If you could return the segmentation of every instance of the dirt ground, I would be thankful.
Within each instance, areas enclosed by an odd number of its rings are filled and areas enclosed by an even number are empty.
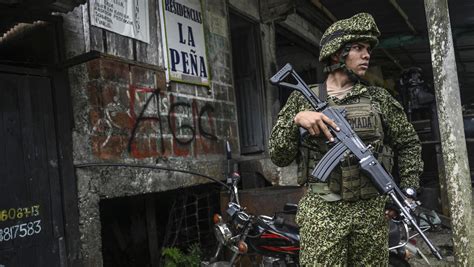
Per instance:
[[[453,248],[452,237],[452,233],[450,229],[442,227],[438,230],[426,233],[427,236],[436,247],[439,248],[440,252],[443,257],[443,260],[437,260],[431,253],[428,247],[425,243],[421,238],[416,238],[416,245],[426,257],[429,262],[428,264],[421,256],[416,256],[408,261],[413,266],[454,266]]]

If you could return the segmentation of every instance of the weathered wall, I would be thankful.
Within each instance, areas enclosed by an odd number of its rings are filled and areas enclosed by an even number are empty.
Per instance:
[[[164,73],[159,70],[145,68],[128,64],[115,59],[99,58],[74,67],[70,69],[75,126],[74,131],[74,160],[76,164],[85,164],[94,162],[154,164],[178,169],[189,170],[219,178],[222,172],[223,140],[229,137],[233,147],[237,147],[235,115],[233,102],[228,101],[227,92],[221,88],[221,94],[214,94],[212,89],[186,85],[174,84],[167,90],[164,86]],[[92,266],[100,261],[100,222],[98,209],[99,199],[163,191],[193,185],[208,181],[187,175],[170,172],[159,172],[146,169],[133,169],[125,167],[120,167],[81,169],[77,171],[81,228],[83,239],[83,254]]]
[[[259,1],[251,0],[229,0],[229,7],[250,18],[257,21],[260,19],[259,8]]]
[[[221,1],[203,1],[203,8],[209,65],[212,81],[210,87],[173,83],[167,88],[164,75],[158,12],[156,1],[150,1],[151,42],[147,45],[88,25],[88,7],[80,6],[64,17],[65,38],[68,58],[80,59],[86,52],[99,51],[101,56],[92,60],[82,59],[83,62],[70,67],[69,72],[74,118],[74,161],[76,165],[95,163],[123,164],[123,167],[97,167],[77,168],[82,254],[86,266],[98,266],[102,265],[99,203],[101,199],[157,192],[204,183],[206,179],[180,173],[127,167],[127,164],[148,164],[192,171],[219,178],[223,173],[224,140],[228,138],[235,153],[239,153],[234,94],[232,84],[231,61],[226,5]]]
[[[70,61],[69,75],[74,115],[74,163],[81,168],[76,169],[79,199],[80,225],[83,258],[86,266],[98,266],[102,265],[101,246],[101,230],[99,204],[101,199],[164,191],[208,182],[204,179],[181,173],[130,167],[126,164],[144,164],[188,170],[216,177],[222,176],[224,159],[223,142],[229,138],[235,155],[239,155],[239,144],[235,94],[233,86],[232,61],[229,25],[229,7],[226,1],[213,0],[203,1],[204,27],[207,46],[209,71],[212,83],[207,87],[176,83],[166,86],[158,4],[157,0],[150,0],[150,25],[151,43],[147,44],[100,29],[89,25],[87,4],[63,16],[66,54]],[[269,84],[268,80],[277,71],[275,39],[275,23],[268,17],[260,25],[264,90],[265,130],[269,134],[280,107],[277,88]],[[265,154],[237,158],[274,184],[287,185],[294,184],[296,172],[294,166],[284,169],[276,168]],[[254,1],[230,1],[230,8],[257,22],[261,20],[259,3]],[[286,27],[308,28],[308,23],[292,16]],[[92,163],[107,163],[121,165],[112,167],[83,167]],[[306,38],[313,44],[317,38],[312,31]],[[286,1],[277,8],[288,10]]]
[[[306,20],[298,15],[294,13],[287,16],[285,20],[280,23],[281,26],[289,30],[303,39],[311,45],[312,45],[316,48],[319,47],[319,43],[323,33],[311,24]]]
[[[165,87],[164,72],[158,69],[149,69],[104,57],[70,68],[71,79],[77,79],[73,84],[76,143],[75,152],[75,160],[81,162],[95,160],[132,160],[152,158],[169,158],[178,157],[209,160],[211,155],[222,155],[223,140],[228,134],[235,147],[236,137],[230,134],[236,132],[235,115],[232,102],[228,100],[227,89],[219,85],[219,93],[215,93],[212,89],[189,85],[172,83],[170,88]]]
[[[161,44],[161,37],[158,2],[155,0],[149,0],[149,12],[150,40],[149,44],[110,32],[90,25],[89,16],[90,17],[88,3],[77,7],[72,11],[66,14],[61,14],[63,17],[63,22],[65,53],[67,59],[77,59],[89,52],[95,51],[129,60],[157,66],[164,66],[163,52]]]

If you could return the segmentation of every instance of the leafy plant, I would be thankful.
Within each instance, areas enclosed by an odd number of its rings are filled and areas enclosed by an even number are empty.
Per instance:
[[[179,248],[174,247],[164,248],[162,252],[162,256],[164,257],[164,267],[196,267],[200,266],[201,257],[202,253],[200,248],[198,244],[193,244],[187,249],[187,253],[183,253]]]

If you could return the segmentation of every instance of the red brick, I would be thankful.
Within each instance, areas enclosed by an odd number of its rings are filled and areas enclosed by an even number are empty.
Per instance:
[[[120,159],[122,154],[126,149],[126,139],[121,136],[112,136],[109,138],[106,136],[91,136],[92,146],[92,151],[94,155],[99,158],[108,160],[113,159]]]
[[[171,155],[171,138],[163,138],[159,139],[160,137],[156,138],[150,138],[150,146],[152,149],[153,150],[157,151],[159,156],[167,158],[168,157]]]
[[[86,67],[88,72],[88,76],[89,80],[99,79],[101,75],[100,70],[100,64],[101,60],[99,59],[94,59],[90,61],[89,60],[86,64]]]
[[[130,78],[129,65],[115,60],[105,59],[100,59],[103,61],[101,62],[102,78],[105,80],[107,80],[121,83],[128,84],[130,83]]]
[[[114,98],[117,97],[118,100],[118,94],[117,89],[115,85],[107,84],[103,87],[101,94],[102,98],[102,103],[103,107],[107,106],[108,104],[116,102]]]
[[[128,106],[131,104],[130,101],[130,93],[132,92],[129,87],[121,87],[119,88],[118,89],[118,93],[119,99],[118,101],[122,104],[126,106]]]
[[[155,86],[154,82],[154,71],[144,68],[135,66],[131,66],[131,75],[132,79],[131,84],[136,86],[145,87],[153,87]]]
[[[108,126],[104,121],[104,115],[102,109],[96,108],[95,108],[90,111],[89,115],[91,120],[90,123],[91,126],[94,134],[103,134],[107,131],[108,127]]]
[[[209,144],[208,143],[205,139],[198,135],[195,139],[193,144],[194,146],[194,155],[197,159],[200,156],[209,154],[210,148]]]
[[[196,145],[197,151],[195,154],[196,157],[205,157],[208,155],[224,154],[224,146],[222,141],[209,139],[205,137],[201,136],[197,136],[195,141]]]
[[[138,122],[138,120],[135,122],[139,124],[137,125],[136,134],[140,133],[141,134],[149,134],[157,132],[154,130],[159,128],[158,123],[160,123],[156,120],[152,119],[142,119]]]
[[[102,115],[99,111],[98,109],[94,108],[95,109],[91,109],[89,113],[90,120],[90,124],[93,126],[97,124],[100,119]]]
[[[89,101],[89,104],[94,107],[99,107],[102,100],[101,99],[101,93],[100,95],[101,87],[101,83],[95,82],[97,81],[87,82],[87,86],[86,90]]]
[[[160,142],[164,145],[164,152],[161,156],[168,157],[172,154],[172,138],[162,138]],[[160,153],[161,151],[161,143],[160,145]]]
[[[189,144],[183,145],[177,142],[176,139],[173,138],[172,142],[173,146],[173,154],[174,156],[183,157],[187,157],[191,155],[191,144]]]
[[[112,114],[111,115],[111,119],[114,124],[121,129],[125,129],[131,131],[131,130],[133,126],[131,122],[131,119],[127,112],[116,112]]]
[[[143,158],[156,157],[160,154],[159,153],[156,147],[156,142],[157,142],[156,138],[134,138],[131,144],[131,155],[135,158],[139,158],[139,159]]]

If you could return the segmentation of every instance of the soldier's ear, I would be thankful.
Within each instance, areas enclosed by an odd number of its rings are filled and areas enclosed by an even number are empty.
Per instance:
[[[339,51],[335,52],[337,53],[332,54],[330,58],[331,60],[331,64],[334,64],[339,62],[339,57],[341,53],[340,49]]]

